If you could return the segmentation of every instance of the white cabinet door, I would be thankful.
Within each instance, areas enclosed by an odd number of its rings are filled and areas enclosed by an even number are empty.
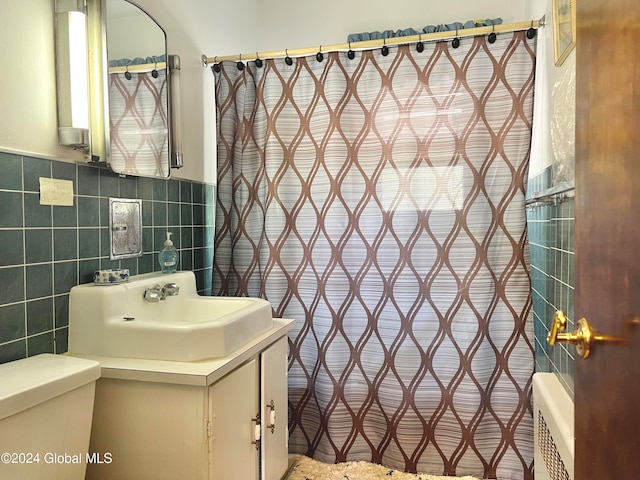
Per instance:
[[[253,359],[218,381],[209,388],[211,430],[210,447],[210,479],[215,480],[227,480],[232,479],[255,480],[259,478],[258,455],[259,451],[254,443],[255,425],[255,418],[259,411],[258,398],[258,359]]]
[[[287,359],[288,351],[287,336],[279,340],[261,354],[261,396],[262,436],[262,459],[261,464],[262,480],[280,480],[287,469],[288,463],[288,424]]]

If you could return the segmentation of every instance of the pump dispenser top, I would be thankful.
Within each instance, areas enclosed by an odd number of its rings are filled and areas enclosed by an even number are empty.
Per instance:
[[[166,241],[165,239],[164,245],[165,247],[169,247],[173,246],[173,243],[171,239],[172,234],[171,232],[167,232],[166,235]]]
[[[162,273],[168,274],[170,273],[174,273],[177,271],[178,259],[178,253],[172,242],[171,237],[172,233],[167,231],[166,239],[164,243],[164,247],[159,254],[159,262],[161,269]]]

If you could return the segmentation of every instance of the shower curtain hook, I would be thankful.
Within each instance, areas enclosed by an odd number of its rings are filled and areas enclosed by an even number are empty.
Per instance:
[[[288,49],[285,49],[285,55],[286,55],[285,59],[285,63],[289,66],[291,66],[293,62],[293,61],[290,56],[289,58]]]
[[[489,43],[492,44],[496,41],[495,26],[495,24],[493,24],[492,27],[492,32],[489,34],[488,39]]]
[[[127,80],[131,80],[132,76],[128,69],[128,66],[130,65],[126,65],[125,68],[125,77]]]
[[[452,46],[455,50],[456,49],[460,46],[460,40],[458,36],[458,28],[456,25],[456,36],[453,40],[452,42]]]
[[[255,63],[258,68],[261,68],[263,64],[263,61],[259,58],[259,54],[260,53],[256,52],[256,58]]]
[[[531,20],[531,24],[530,28],[527,31],[526,35],[528,39],[533,39],[536,35],[537,32],[536,31],[534,28],[534,22],[535,21]]]
[[[155,61],[154,64],[154,68],[151,73],[153,78],[158,78],[158,74],[159,76],[157,69],[157,61]]]
[[[348,43],[349,49],[347,53],[347,57],[351,60],[353,60],[355,57],[355,53],[351,48],[351,42],[349,41]]]
[[[422,53],[424,49],[424,45],[421,38],[422,34],[421,31],[419,34],[419,40],[417,44],[416,45],[416,50],[418,53]]]
[[[217,56],[214,56],[214,59],[212,67],[211,66],[212,70],[216,73],[218,73],[220,72],[220,68],[219,64],[217,60]]]
[[[383,38],[383,46],[381,52],[383,56],[387,56],[389,52],[389,48],[386,45],[386,38]]]
[[[316,55],[316,59],[318,62],[322,62],[324,58],[324,56],[322,52],[322,44],[321,46],[320,44],[318,53]]]
[[[239,61],[237,62],[237,66],[238,70],[242,71],[244,68],[244,63],[242,61],[242,54],[239,54]]]

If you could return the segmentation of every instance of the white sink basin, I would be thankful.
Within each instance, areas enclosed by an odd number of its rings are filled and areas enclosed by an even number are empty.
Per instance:
[[[99,285],[89,284],[72,287],[70,295],[69,336],[69,352],[74,354],[183,361],[191,361],[226,356],[261,333],[272,327],[271,303],[258,298],[208,297],[197,295],[194,273],[186,271],[173,274],[154,273],[130,277],[128,282],[116,285]],[[144,299],[145,290],[174,282],[180,289],[178,294],[153,303]]]

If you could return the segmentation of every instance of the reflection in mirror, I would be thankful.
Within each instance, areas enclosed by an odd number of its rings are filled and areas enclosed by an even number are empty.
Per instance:
[[[109,131],[105,133],[108,149],[107,161],[114,172],[125,175],[168,177],[170,172],[169,153],[170,149],[167,59],[165,33],[155,21],[137,6],[125,0],[102,0],[105,2],[108,75],[106,82],[108,90]]]

